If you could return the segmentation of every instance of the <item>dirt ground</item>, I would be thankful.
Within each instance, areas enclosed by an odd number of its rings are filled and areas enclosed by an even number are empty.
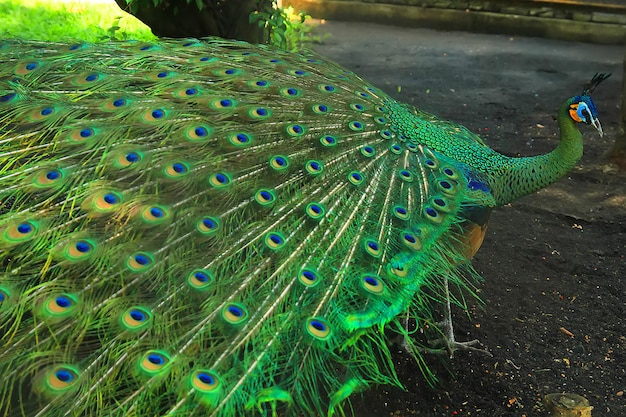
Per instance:
[[[548,188],[493,212],[484,245],[473,263],[484,278],[480,292],[484,305],[478,305],[471,320],[461,310],[454,310],[457,340],[479,339],[493,357],[474,352],[459,352],[447,363],[434,355],[426,357],[439,380],[434,388],[428,387],[410,356],[398,349],[395,358],[405,390],[386,387],[375,388],[354,399],[355,416],[544,416],[543,395],[559,391],[580,394],[591,402],[594,416],[626,416],[626,175],[606,163],[603,157],[617,134],[624,48],[549,40],[400,28],[367,24],[329,22],[317,28],[317,33],[330,34],[314,49],[355,72],[398,99],[464,125],[483,137],[490,146],[507,155],[533,155],[547,152],[557,145],[556,108],[569,97],[580,93],[582,85],[596,72],[614,73],[593,94],[606,135],[600,139],[594,129],[582,127],[586,142],[585,155],[574,172]]]

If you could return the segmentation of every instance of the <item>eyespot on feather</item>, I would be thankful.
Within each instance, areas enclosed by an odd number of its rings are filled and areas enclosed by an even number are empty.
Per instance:
[[[358,112],[362,112],[366,110],[366,106],[361,103],[350,103],[349,105],[350,109],[351,109]]]
[[[213,393],[222,389],[222,382],[219,376],[215,373],[208,370],[197,370],[192,373],[190,380],[191,387],[199,392],[204,394]]]
[[[268,207],[273,205],[276,201],[276,194],[272,190],[266,189],[260,189],[255,192],[254,198],[257,203],[263,207]]]
[[[223,307],[221,311],[221,316],[223,320],[227,323],[231,325],[238,325],[242,324],[247,321],[248,317],[248,313],[246,308],[241,304],[229,302]]]
[[[392,212],[395,217],[401,220],[405,221],[409,219],[410,215],[406,207],[399,205],[397,205],[392,208]]]
[[[449,213],[453,212],[456,208],[456,204],[448,200],[442,196],[435,196],[430,198],[430,205],[436,209],[437,211],[445,213]]]
[[[125,265],[131,272],[140,273],[146,271],[152,267],[154,263],[154,257],[150,253],[144,252],[136,252],[126,259]]]
[[[98,137],[99,129],[88,127],[84,127],[72,130],[67,136],[68,143],[76,145],[86,145],[94,142]]]
[[[456,180],[459,178],[457,170],[451,167],[443,167],[441,170],[445,176],[452,180]]]
[[[405,169],[402,169],[398,171],[398,175],[400,179],[406,182],[413,182],[414,178],[413,174],[409,171]]]
[[[406,143],[405,146],[410,152],[416,153],[419,151],[419,147],[416,144],[412,143]]]
[[[100,109],[106,112],[113,112],[118,111],[123,109],[128,110],[128,107],[132,104],[132,100],[124,97],[119,97],[117,98],[108,99],[101,105]]]
[[[199,291],[204,291],[210,287],[214,280],[213,274],[209,271],[205,269],[195,269],[189,273],[186,280],[188,285],[193,289]]]
[[[251,134],[244,132],[237,132],[231,134],[228,139],[231,144],[239,148],[247,147],[251,145],[253,141],[253,137]]]
[[[209,180],[208,180],[210,185],[217,189],[220,189],[228,187],[231,183],[232,181],[229,175],[223,172],[219,172],[221,173],[216,173],[209,176]]]
[[[296,98],[302,95],[301,89],[300,91],[299,89],[292,87],[288,88],[283,88],[279,89],[279,94],[284,97],[289,98]]]
[[[384,139],[389,140],[393,138],[393,135],[391,131],[387,130],[382,130],[379,132],[379,136]]]
[[[223,69],[218,69],[213,71],[213,75],[214,74],[218,76],[232,78],[230,77],[235,77],[243,74],[245,72],[244,71],[238,68],[225,68]]]
[[[43,320],[50,319],[63,319],[68,317],[77,312],[78,302],[77,298],[73,295],[66,293],[60,293],[47,298],[43,303],[41,312]]]
[[[319,91],[323,92],[324,93],[333,93],[337,92],[337,88],[335,86],[328,84],[319,84],[317,87]]]
[[[272,113],[270,109],[263,107],[253,106],[248,108],[245,112],[248,117],[252,120],[265,120],[271,117]]]
[[[371,294],[378,295],[383,294],[385,287],[383,283],[379,277],[373,274],[365,274],[361,276],[361,285],[364,290]]]
[[[325,341],[329,339],[331,335],[331,331],[330,327],[327,322],[323,319],[319,317],[309,317],[306,322],[306,332],[311,336],[316,339],[321,341]]]
[[[41,229],[38,222],[31,220],[26,219],[9,223],[2,231],[2,237],[0,240],[0,247],[7,245],[10,246],[19,244],[30,241],[36,237]]]
[[[159,123],[164,121],[168,119],[170,113],[166,110],[161,108],[156,108],[147,110],[140,114],[140,120],[147,123]]]
[[[198,63],[204,64],[208,66],[209,65],[215,64],[219,62],[221,60],[217,57],[211,56],[203,56],[199,57],[194,57],[190,58],[190,62],[195,64]]]
[[[318,160],[310,160],[305,163],[305,171],[311,175],[316,176],[320,175],[323,171],[324,167],[322,162]]]
[[[82,262],[91,259],[97,252],[97,247],[96,242],[92,239],[86,238],[74,237],[59,244],[53,252],[56,258],[72,263]]]
[[[322,204],[314,202],[310,202],[305,208],[305,212],[309,218],[316,221],[320,220],[325,217],[326,212],[325,208]]]
[[[315,114],[322,115],[327,114],[332,111],[331,110],[330,106],[326,104],[313,104],[311,107],[312,112]]]
[[[44,383],[44,393],[51,395],[60,395],[72,391],[78,387],[79,377],[80,376],[79,372],[75,367],[67,365],[58,365],[45,372]]]
[[[160,225],[170,221],[172,217],[172,213],[170,209],[164,206],[158,205],[147,205],[140,208],[139,213],[139,217],[143,223],[147,225],[154,226]]]
[[[66,176],[65,170],[58,168],[46,168],[48,169],[43,169],[36,172],[30,177],[30,182],[33,187],[38,190],[48,189],[59,186],[63,184]]]
[[[361,154],[366,157],[369,158],[373,157],[375,154],[375,150],[372,146],[366,145],[362,147],[361,148]]]
[[[141,373],[149,377],[154,377],[166,371],[171,362],[171,357],[166,352],[159,350],[149,350],[140,357],[138,363],[138,368]]]
[[[333,147],[337,145],[338,141],[336,137],[331,135],[323,135],[320,139],[320,143],[325,147]]]
[[[91,48],[92,45],[88,43],[72,43],[74,44],[65,45],[58,47],[58,51],[62,53],[68,53],[80,51],[84,51]]]
[[[373,257],[376,258],[380,257],[382,253],[381,247],[375,239],[374,239],[369,238],[364,240],[363,245],[364,248],[366,252],[367,253]]]
[[[235,100],[228,98],[219,98],[214,100],[209,103],[209,107],[215,110],[228,110],[233,109],[237,107],[237,103]]]
[[[120,322],[124,330],[133,331],[145,330],[147,328],[151,325],[153,316],[151,312],[147,309],[142,307],[132,307],[125,311],[120,317]]]
[[[100,216],[110,214],[118,210],[123,202],[123,197],[121,193],[111,190],[102,190],[92,194],[85,199],[81,205],[82,209],[90,213],[91,216]]]
[[[287,69],[285,72],[290,75],[300,77],[306,77],[310,75],[310,72],[300,69]]]
[[[190,173],[190,168],[189,164],[183,161],[178,161],[167,164],[163,168],[163,173],[166,178],[171,180],[175,180],[180,179],[186,176]]]
[[[389,149],[391,153],[395,155],[399,155],[402,154],[403,150],[401,146],[397,144],[392,144]]]
[[[285,246],[286,241],[284,237],[281,233],[273,232],[268,232],[264,238],[264,242],[267,248],[274,250],[278,250]]]
[[[365,125],[363,122],[357,121],[351,121],[348,123],[348,127],[351,131],[358,132],[363,131],[365,127]]]
[[[287,135],[293,138],[299,138],[305,135],[307,131],[306,127],[300,124],[290,124],[285,127],[285,130],[287,134]]]
[[[174,78],[176,75],[176,73],[171,71],[156,71],[149,73],[146,77],[146,79],[150,81],[163,81]],[[151,45],[147,47],[152,47]]]
[[[396,261],[392,261],[388,263],[386,268],[388,273],[394,277],[404,280],[408,275],[408,269],[403,263]]]
[[[183,137],[188,141],[193,143],[197,143],[204,142],[211,138],[212,129],[207,125],[202,124],[198,125],[193,125],[185,128],[183,132]]]
[[[219,230],[220,226],[219,220],[213,217],[208,216],[204,216],[197,220],[196,225],[196,230],[205,236],[210,236],[215,234]]]
[[[424,217],[434,223],[435,223],[439,224],[443,222],[445,216],[440,213],[436,209],[429,205],[428,205],[426,206],[425,206],[423,211],[425,216]]]
[[[0,312],[4,310],[11,304],[13,300],[12,297],[11,292],[7,287],[1,286],[0,287]]]
[[[282,172],[286,171],[289,167],[290,163],[288,158],[286,156],[282,155],[275,155],[270,157],[268,163],[271,169],[277,172]]]
[[[109,163],[105,166],[110,170],[131,169],[136,169],[142,167],[146,161],[146,156],[140,149],[130,148],[120,149],[113,151],[110,155]]]
[[[269,81],[265,80],[250,80],[252,81],[247,81],[246,84],[249,87],[263,89],[270,87],[271,83]]]
[[[30,111],[26,117],[26,119],[32,122],[41,122],[51,118],[59,113],[59,109],[51,104],[47,106],[41,106],[34,109]]]
[[[400,235],[400,239],[401,243],[405,245],[405,246],[413,251],[420,251],[422,248],[422,242],[419,236],[409,231],[403,231]]]
[[[348,174],[348,180],[352,185],[357,186],[361,185],[364,181],[364,177],[362,173],[357,171],[353,171]]]
[[[175,98],[184,99],[188,99],[196,97],[200,94],[200,90],[195,86],[187,86],[174,90],[171,95]]]
[[[28,60],[20,62],[16,65],[14,71],[13,71],[15,75],[22,76],[27,75],[36,71],[40,70],[42,65],[40,61],[32,60]]]
[[[458,183],[455,181],[444,179],[437,181],[437,186],[439,190],[445,194],[449,195],[453,195],[457,194],[458,190]]]
[[[75,76],[71,79],[71,83],[75,86],[81,87],[85,87],[89,86],[90,87],[99,82],[105,80],[105,75],[100,73],[94,72],[85,72]]]
[[[18,100],[19,98],[18,94],[14,92],[9,92],[11,93],[7,93],[0,96],[0,105],[3,104],[8,104]]]
[[[321,280],[318,274],[314,269],[308,268],[303,268],[298,275],[298,281],[303,285],[307,287],[313,287],[319,284]]]

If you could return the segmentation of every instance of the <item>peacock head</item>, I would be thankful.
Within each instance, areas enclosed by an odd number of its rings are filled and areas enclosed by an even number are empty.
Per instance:
[[[569,110],[570,117],[576,122],[593,125],[598,131],[601,137],[603,136],[603,132],[597,113],[596,107],[590,96],[586,95],[580,95],[570,99]]]
[[[582,94],[574,97],[569,102],[569,116],[576,122],[593,125],[598,131],[601,138],[603,135],[602,127],[598,118],[596,106],[592,100],[590,95],[597,86],[604,80],[608,78],[611,74],[604,74],[595,74],[591,81],[585,85]]]

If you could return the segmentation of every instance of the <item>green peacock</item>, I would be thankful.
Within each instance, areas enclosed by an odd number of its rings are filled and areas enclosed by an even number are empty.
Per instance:
[[[375,384],[398,384],[387,340],[399,334],[422,365],[422,350],[405,325],[407,314],[422,323],[433,323],[438,316],[428,307],[433,298],[446,309],[449,284],[471,292],[477,275],[468,263],[482,242],[489,210],[547,186],[569,171],[582,155],[582,136],[575,124],[590,124],[602,132],[590,93],[608,75],[600,74],[559,109],[560,143],[550,154],[512,159],[490,149],[480,138],[463,127],[398,102],[350,72],[311,53],[295,54],[236,41],[211,38],[200,40],[164,40],[157,43],[117,42],[96,45],[9,41],[0,44],[0,338],[0,416],[230,416],[253,415],[311,416],[344,414],[348,409],[349,396]],[[449,333],[447,346],[462,346]]]

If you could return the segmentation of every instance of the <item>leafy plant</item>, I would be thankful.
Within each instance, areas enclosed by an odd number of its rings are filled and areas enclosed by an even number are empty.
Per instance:
[[[303,13],[295,13],[293,7],[283,8],[277,7],[276,1],[273,0],[270,4],[256,12],[251,14],[249,18],[251,23],[255,23],[269,32],[269,43],[273,45],[289,51],[297,51],[299,47],[310,31],[310,27],[305,24],[305,20],[311,17]]]
[[[311,17],[303,13],[296,13],[292,7],[284,8],[278,7],[276,0],[256,0],[256,10],[250,13],[248,22],[261,28],[266,32],[267,43],[291,51],[296,51],[301,44],[307,39],[311,28],[304,22]],[[179,4],[195,4],[199,11],[212,15],[217,20],[229,19],[224,14],[224,10],[230,10],[228,0],[178,0]],[[131,13],[136,14],[141,6],[148,8],[170,7],[175,16],[178,12],[177,2],[165,0],[125,0]],[[241,0],[230,0],[232,4]],[[213,34],[224,36],[221,32]]]

